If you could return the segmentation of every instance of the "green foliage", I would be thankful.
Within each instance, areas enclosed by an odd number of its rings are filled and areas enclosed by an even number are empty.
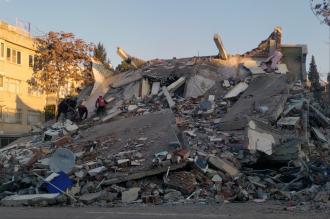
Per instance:
[[[109,66],[110,62],[108,58],[107,57],[107,53],[105,48],[103,44],[99,42],[95,47],[94,50],[94,58],[96,59],[105,65],[105,66]]]
[[[308,79],[310,80],[311,84],[311,90],[315,99],[316,100],[320,102],[321,100],[322,87],[321,87],[319,74],[317,68],[315,61],[315,59],[313,55],[311,61],[309,70],[308,75]]]
[[[126,61],[122,61],[121,64],[120,64],[116,67],[116,71],[123,72],[125,72],[129,70],[134,69],[134,68],[130,63],[129,65]]]

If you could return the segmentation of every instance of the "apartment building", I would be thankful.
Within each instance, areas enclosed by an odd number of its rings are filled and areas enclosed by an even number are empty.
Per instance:
[[[14,139],[30,131],[32,126],[44,121],[44,112],[46,104],[46,95],[45,95],[38,91],[29,87],[27,80],[31,78],[33,71],[34,53],[35,55],[34,44],[34,39],[30,37],[29,33],[22,29],[2,21],[0,21],[0,147],[5,145]]]

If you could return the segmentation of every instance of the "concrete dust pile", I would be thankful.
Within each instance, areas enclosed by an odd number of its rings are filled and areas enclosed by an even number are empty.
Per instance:
[[[106,116],[98,117],[93,114],[89,119],[77,124],[68,120],[45,128],[38,134],[23,138],[0,150],[0,203],[5,206],[91,205],[104,206],[125,205],[135,203],[164,204],[185,203],[210,203],[281,200],[297,204],[312,201],[329,205],[330,186],[329,143],[329,119],[311,98],[309,93],[299,81],[301,73],[294,70],[303,63],[283,62],[290,59],[284,52],[286,47],[281,44],[281,29],[277,27],[272,34],[255,49],[242,55],[228,55],[218,34],[213,37],[220,54],[213,56],[162,60],[158,59],[146,61],[127,54],[123,49],[118,48],[118,52],[124,61],[130,62],[134,68],[125,72],[109,74],[103,81],[98,81],[90,95],[85,92],[80,96],[91,104],[100,93],[108,100]]]

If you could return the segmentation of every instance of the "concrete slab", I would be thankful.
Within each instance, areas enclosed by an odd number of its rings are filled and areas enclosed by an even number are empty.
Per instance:
[[[19,206],[26,205],[37,204],[42,202],[46,202],[50,204],[54,204],[58,201],[55,200],[61,195],[59,193],[55,193],[53,194],[40,194],[20,195],[16,195],[8,196],[1,200],[1,204],[4,206]]]
[[[187,83],[185,91],[185,98],[191,97],[196,98],[203,95],[210,89],[215,85],[215,81],[199,75],[195,75],[188,80]]]
[[[132,166],[120,172],[111,173],[106,181],[102,185],[117,183],[131,179],[137,179],[145,176],[149,174],[154,175],[162,172],[166,172],[167,168],[153,168],[153,162],[154,154],[164,151],[168,151],[170,152],[175,150],[175,148],[170,147],[170,143],[178,141],[173,128],[175,125],[175,118],[170,109],[131,118],[127,118],[113,121],[109,123],[104,123],[82,131],[81,134],[82,138],[76,142],[78,144],[82,144],[97,140],[99,141],[103,138],[107,138],[110,136],[114,139],[109,147],[102,148],[102,153],[106,156],[114,156],[123,151],[123,145],[132,145],[133,140],[137,141],[142,137],[148,138],[143,143],[143,147],[139,148],[139,152],[143,155],[144,161],[138,166]],[[186,165],[182,164],[181,167]]]
[[[252,79],[250,83],[248,89],[242,94],[237,102],[229,109],[227,114],[223,118],[219,126],[219,130],[235,130],[244,129],[248,122],[246,117],[258,117],[266,121],[275,122],[279,117],[284,110],[284,106],[286,102],[288,94],[288,86],[287,79],[286,75],[278,74],[269,74]],[[258,112],[257,109],[261,107],[267,108],[267,111],[263,113]]]
[[[244,82],[241,82],[239,83],[232,88],[224,97],[224,99],[228,99],[235,98],[242,93],[247,89],[249,85],[248,84]]]

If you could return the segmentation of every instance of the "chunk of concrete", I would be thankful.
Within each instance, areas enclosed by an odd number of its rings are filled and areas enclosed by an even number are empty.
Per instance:
[[[163,86],[162,89],[163,92],[167,100],[169,107],[172,108],[175,106],[175,102],[173,100],[166,87],[167,86]]]
[[[192,98],[196,98],[203,95],[210,89],[215,85],[215,81],[204,77],[199,75],[195,75],[188,80],[187,83],[185,91],[185,98],[192,97]]]
[[[118,110],[120,109],[116,110],[115,112],[111,113],[104,117],[103,117],[101,121],[104,122],[105,122],[121,114],[122,112],[122,110]]]
[[[244,82],[241,82],[239,83],[232,88],[224,97],[224,99],[228,99],[235,98],[242,93],[248,88],[248,84]]]
[[[150,87],[149,80],[147,78],[143,78],[145,79],[142,79],[141,92],[141,97],[143,98],[149,95],[150,91]]]
[[[209,164],[214,167],[229,174],[230,176],[234,178],[234,177],[238,176],[239,172],[236,167],[235,167],[229,162],[218,157],[212,156],[208,159]]]
[[[107,195],[108,194],[104,191],[99,191],[101,192],[91,193],[87,193],[81,196],[79,199],[81,201],[85,204],[90,204],[101,199]]]
[[[66,120],[64,124],[65,130],[71,133],[72,133],[76,132],[79,128],[76,124],[69,120]]]
[[[216,33],[213,38],[214,41],[219,51],[219,55],[221,59],[226,60],[228,58],[227,53],[222,42],[221,37],[219,33]]]
[[[38,194],[20,195],[16,195],[8,196],[1,200],[1,204],[4,206],[20,206],[35,205],[40,203],[45,202],[48,204],[56,204],[57,202],[57,198],[61,195],[58,193],[55,193],[51,194]]]
[[[259,106],[263,106],[268,107],[268,111],[263,114],[262,117],[266,122],[275,122],[279,117],[283,111],[288,95],[288,88],[287,75],[279,74],[266,74],[268,75],[260,76],[255,78],[250,82],[248,87],[244,93],[240,96],[238,100],[222,118],[222,120],[218,127],[220,131],[238,130],[246,128],[249,121],[246,117],[256,117],[256,110]]]
[[[160,87],[160,82],[153,82],[152,85],[151,94],[153,95],[157,95],[159,93]]]
[[[95,176],[100,173],[106,170],[106,167],[105,166],[102,166],[95,168],[88,171],[88,174],[91,176]]]
[[[267,155],[271,155],[273,151],[273,147],[279,142],[278,139],[278,135],[276,135],[269,129],[267,130],[265,129],[266,123],[263,127],[260,122],[257,122],[253,120],[251,120],[248,124],[248,140],[249,138],[248,148],[249,150],[256,151],[256,150],[261,151],[267,154]]]
[[[168,92],[171,93],[175,92],[175,90],[176,90],[180,87],[185,83],[186,79],[185,77],[180,77],[180,78],[168,86],[167,87]]]
[[[299,126],[300,118],[301,117],[284,117],[280,119],[277,123],[277,125],[281,127],[296,128]]]
[[[318,140],[324,143],[327,143],[328,141],[324,134],[318,129],[314,127],[312,127],[312,131],[317,140]]]
[[[136,105],[129,105],[127,109],[130,113],[131,112],[137,109],[139,107]]]
[[[123,94],[125,100],[127,100],[133,97],[134,95],[136,98],[140,96],[140,86],[141,82],[140,81],[136,81],[136,82],[131,83],[126,86],[125,86]]]
[[[133,187],[135,188],[130,188],[129,190],[122,192],[122,202],[125,203],[129,203],[134,201],[138,199],[140,188],[138,187]]]
[[[269,161],[274,161],[286,163],[291,160],[296,160],[300,157],[301,147],[301,140],[297,139],[289,139],[289,140],[285,142],[280,144],[273,148],[272,154],[270,156],[266,156]]]

